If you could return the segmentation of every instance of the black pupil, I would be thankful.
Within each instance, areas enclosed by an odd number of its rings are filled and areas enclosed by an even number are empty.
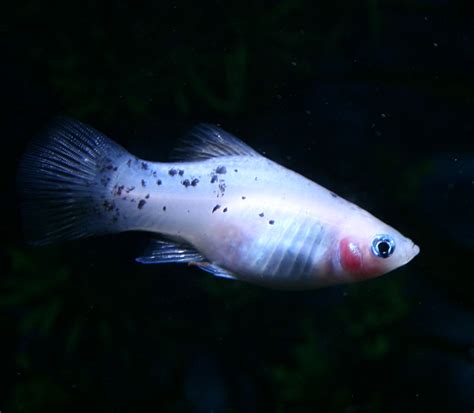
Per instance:
[[[390,250],[390,245],[389,243],[385,241],[382,241],[378,243],[378,249],[381,255],[384,256],[388,255]]]

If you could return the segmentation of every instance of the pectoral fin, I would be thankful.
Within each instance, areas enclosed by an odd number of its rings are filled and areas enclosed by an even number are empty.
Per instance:
[[[153,239],[145,251],[143,256],[136,258],[136,261],[145,264],[178,263],[187,263],[191,266],[195,266],[217,277],[232,279],[238,279],[226,270],[218,266],[207,261],[195,248],[188,244],[171,241],[165,241],[157,239]]]
[[[190,245],[171,241],[165,241],[157,239],[153,239],[150,243],[143,256],[136,258],[136,261],[145,264],[176,263],[202,262],[206,260],[199,252]]]
[[[196,266],[202,270],[207,272],[217,277],[230,279],[237,280],[237,278],[226,270],[214,264],[212,264],[208,262],[197,262],[195,263],[189,263],[189,265],[191,265]]]

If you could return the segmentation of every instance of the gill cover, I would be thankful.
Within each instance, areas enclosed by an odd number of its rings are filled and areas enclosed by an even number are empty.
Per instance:
[[[340,261],[343,268],[347,271],[353,274],[359,274],[362,269],[362,253],[358,245],[353,241],[352,242],[349,238],[345,238],[340,241],[339,249],[340,253]]]

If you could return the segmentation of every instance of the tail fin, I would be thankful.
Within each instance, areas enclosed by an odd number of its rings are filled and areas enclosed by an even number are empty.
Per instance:
[[[59,118],[51,124],[44,134],[31,143],[19,166],[18,181],[18,188],[22,205],[22,214],[26,236],[30,243],[40,245],[62,240],[79,238],[116,231],[110,220],[104,217],[102,206],[107,203],[107,188],[123,156],[129,156],[126,150],[99,132],[80,122],[66,118]]]

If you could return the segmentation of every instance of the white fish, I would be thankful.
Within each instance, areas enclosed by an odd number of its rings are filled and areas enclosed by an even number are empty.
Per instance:
[[[150,162],[136,158],[123,148],[89,126],[70,119],[59,119],[45,134],[33,143],[21,162],[19,176],[26,233],[32,243],[39,244],[94,235],[134,230],[159,234],[144,255],[136,260],[142,263],[189,263],[215,275],[280,289],[307,289],[371,278],[388,272],[407,263],[418,254],[419,248],[408,238],[362,209],[298,174],[262,156],[241,141],[215,126],[201,125],[192,130],[179,151],[180,160],[168,163]]]

